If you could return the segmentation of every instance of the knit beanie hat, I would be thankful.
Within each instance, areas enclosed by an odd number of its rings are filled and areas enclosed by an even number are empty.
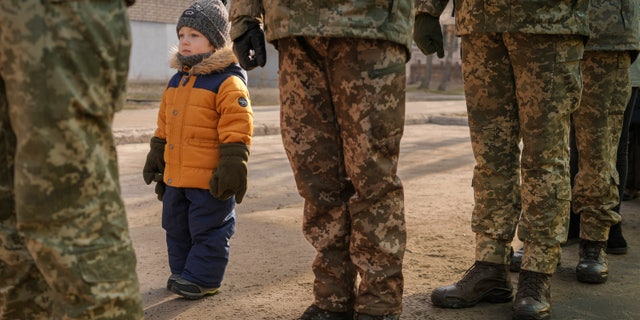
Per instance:
[[[183,12],[176,26],[176,33],[184,26],[192,28],[200,32],[218,49],[226,47],[230,40],[229,34],[230,28],[230,24],[228,20],[228,13],[226,7],[226,1],[216,0],[198,0]]]

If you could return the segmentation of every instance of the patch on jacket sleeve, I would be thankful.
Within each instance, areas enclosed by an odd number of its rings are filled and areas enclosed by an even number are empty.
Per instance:
[[[242,107],[246,107],[248,106],[248,102],[246,98],[244,97],[239,97],[238,100],[238,104]]]

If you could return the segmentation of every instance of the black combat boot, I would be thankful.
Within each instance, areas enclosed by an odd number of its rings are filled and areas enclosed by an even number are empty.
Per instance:
[[[519,279],[516,297],[513,307],[513,320],[547,320],[551,318],[550,313],[551,306],[550,291],[550,282],[551,276],[543,273],[534,272],[526,270],[520,270]]]
[[[579,258],[579,262],[576,268],[576,274],[578,281],[589,283],[603,283],[607,281],[608,275],[608,265],[605,251],[606,243],[605,241],[593,241],[582,239],[580,239]]]
[[[357,313],[356,312],[356,317],[353,319],[358,320],[396,320],[400,319],[400,314],[384,315],[385,316],[380,315],[376,316],[372,315]]]
[[[620,222],[615,225],[611,226],[609,236],[607,242],[606,253],[611,254],[626,254],[628,249],[627,243],[622,233],[621,224]]]
[[[434,305],[445,308],[460,308],[471,307],[482,301],[494,303],[504,303],[512,301],[513,297],[513,288],[509,276],[508,270],[509,266],[505,264],[498,264],[480,261],[476,261],[472,267],[468,269],[461,280],[453,285],[436,288],[431,295],[431,299]]]
[[[318,307],[314,305],[310,305],[305,311],[298,319],[301,320],[353,320],[354,315],[353,311],[338,312],[325,310]]]

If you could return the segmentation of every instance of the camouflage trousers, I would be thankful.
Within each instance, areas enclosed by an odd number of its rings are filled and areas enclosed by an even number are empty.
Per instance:
[[[573,212],[580,215],[580,238],[597,241],[607,241],[610,226],[620,222],[621,216],[614,210],[620,201],[618,189],[619,179],[616,167],[618,144],[622,130],[624,113],[631,94],[630,75],[630,56],[628,51],[586,51],[582,64],[582,74],[584,87],[580,105],[572,115],[572,121],[578,154],[578,171],[574,179],[572,199]]]
[[[462,36],[462,67],[472,148],[476,162],[472,181],[475,204],[472,216],[472,229],[476,234],[476,260],[505,264],[509,263],[512,241],[517,227],[519,237],[524,243],[523,269],[552,275],[558,262],[561,242],[566,239],[571,193],[569,170],[569,139],[570,115],[579,102],[582,88],[580,61],[584,48],[582,39],[576,36],[537,35],[512,33],[486,33]]]
[[[115,145],[111,130],[114,112],[123,107],[131,43],[128,18],[124,1],[95,1],[12,0],[0,2],[0,157],[0,319],[141,319],[143,315],[136,271],[136,261],[130,238],[123,202],[121,198]]]
[[[354,308],[358,312],[375,315],[396,314],[401,313],[403,286],[402,262],[406,245],[406,228],[404,214],[403,187],[396,173],[401,138],[403,133],[405,105],[405,69],[406,51],[403,46],[391,42],[375,40],[303,37],[278,40],[280,74],[282,139],[292,168],[299,192],[304,199],[303,233],[318,253],[313,263],[315,305],[326,310],[343,311]],[[356,276],[362,277],[356,290]]]

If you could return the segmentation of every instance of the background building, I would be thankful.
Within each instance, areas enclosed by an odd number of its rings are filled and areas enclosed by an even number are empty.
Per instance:
[[[139,0],[129,9],[132,37],[132,47],[129,76],[129,81],[166,81],[176,72],[168,67],[172,49],[177,47],[178,41],[175,27],[180,16],[184,9],[191,5],[196,0]],[[267,50],[267,65],[263,68],[257,68],[249,73],[250,85],[256,87],[277,87],[277,53],[273,46],[269,44]]]
[[[170,52],[177,47],[178,41],[175,26],[183,10],[192,4],[196,0],[137,0],[135,5],[129,8],[133,44],[130,63],[129,80],[137,82],[157,81],[165,82],[174,74],[175,70],[169,68]],[[425,57],[414,44],[411,59],[407,65],[407,82],[425,89],[436,86],[441,90],[450,79],[455,80],[460,78],[459,38],[455,37],[453,25],[454,22],[450,4],[442,15],[441,20],[445,34],[445,58]],[[267,44],[267,62],[264,68],[257,68],[249,72],[249,86],[254,87],[260,87],[273,88],[278,86],[278,69],[277,52],[271,44]]]

